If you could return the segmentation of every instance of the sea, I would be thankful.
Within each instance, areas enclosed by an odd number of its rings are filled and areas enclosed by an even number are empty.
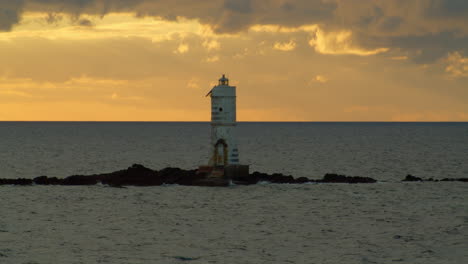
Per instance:
[[[0,263],[48,264],[53,263],[259,263],[468,263],[468,184],[460,182],[400,182],[407,174],[434,179],[468,177],[468,123],[325,122],[239,122],[236,133],[241,163],[250,165],[250,170],[318,179],[327,173],[371,177],[379,181],[375,184],[272,184],[265,182],[251,186],[232,186],[225,188],[174,186],[116,188],[104,186],[0,186]],[[135,163],[154,169],[173,167],[192,169],[209,161],[210,122],[0,122],[0,178],[32,178],[44,175],[63,178],[69,175],[103,173],[124,169]]]

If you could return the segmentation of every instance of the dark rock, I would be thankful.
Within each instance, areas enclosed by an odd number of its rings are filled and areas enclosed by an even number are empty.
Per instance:
[[[349,176],[334,174],[326,174],[321,180],[317,180],[316,182],[327,183],[348,183],[352,184],[361,183],[373,183],[377,182],[375,179],[368,177],[353,176]]]
[[[273,183],[289,184],[294,183],[295,183],[295,181],[294,177],[290,176],[286,176],[282,174],[273,174],[270,181]]]
[[[0,179],[0,185],[21,185],[23,186],[28,185],[32,185],[33,181],[30,179],[18,178],[20,179]]]
[[[261,173],[256,171],[249,175],[249,179],[250,178],[255,180],[251,180],[253,181],[257,182],[256,183],[260,181],[268,181],[269,179],[269,175],[265,173]]]
[[[98,180],[92,176],[74,175],[66,178],[65,178],[61,184],[64,185],[72,186],[75,185],[94,185],[98,183]]]
[[[254,174],[252,174],[245,177],[237,177],[234,179],[231,180],[236,184],[241,185],[250,185],[257,184],[259,181],[259,177],[255,176],[252,175]]]
[[[296,179],[295,178],[295,183],[301,184],[306,183],[311,181],[307,178],[305,177],[300,177]]]
[[[135,164],[126,169],[110,173],[90,175],[76,175],[70,176],[64,179],[59,179],[55,177],[51,178],[44,176],[37,177],[33,179],[0,179],[0,185],[29,185],[33,184],[42,185],[93,185],[99,183],[105,184],[113,187],[134,186],[156,186],[164,184],[176,184],[192,186],[229,186],[229,177],[220,176],[213,172],[205,172],[197,170],[185,170],[178,168],[167,168],[157,171],[150,169],[138,164]],[[261,181],[267,181],[272,183],[285,184],[300,184],[309,182],[324,183],[376,183],[374,178],[354,176],[354,177],[336,174],[326,174],[322,179],[316,180],[301,177],[296,179],[292,176],[279,173],[271,174],[258,172],[254,172],[249,175],[237,174],[231,179],[234,183],[246,185],[255,184]],[[439,182],[431,178],[426,180],[408,174],[403,181],[413,182],[416,181],[422,181]],[[460,182],[468,182],[468,178],[445,178],[440,181],[449,182],[459,181]]]
[[[423,181],[423,179],[418,177],[413,176],[410,174],[408,174],[402,181],[408,182]]]
[[[468,182],[468,178],[445,178],[439,181],[448,182],[452,182],[456,181],[463,182]]]
[[[48,185],[52,184],[50,179],[46,176],[40,176],[33,179],[34,184],[41,185]],[[55,180],[59,181],[58,180],[57,178],[54,178],[54,182]]]
[[[140,186],[158,186],[164,184],[161,178],[156,171],[150,169],[138,164],[135,164],[127,169],[107,174],[96,175],[93,177],[95,181],[100,180],[104,184],[115,186],[123,186],[127,185]]]
[[[158,174],[161,179],[163,183],[168,184],[175,184],[179,182],[179,181],[185,176],[181,174],[185,174],[184,171],[179,168],[173,168],[169,167],[159,171]]]
[[[62,184],[63,180],[64,179],[59,179],[56,177],[50,177],[52,178],[48,178],[49,184],[53,185],[57,185]]]
[[[194,257],[196,258],[191,257],[175,256],[173,257],[176,259],[182,261],[191,261],[200,259],[200,257]]]
[[[204,174],[197,174],[197,170],[183,170],[179,168],[166,168],[164,169],[159,171],[158,174],[164,184],[171,184],[190,185],[194,185],[196,181],[204,178],[208,175]]]
[[[32,185],[32,183],[33,183],[31,179],[27,179],[22,178],[15,180],[14,185]]]
[[[40,176],[35,178],[34,177],[33,181],[35,184],[42,185],[48,185],[49,183],[49,181],[47,176]]]
[[[249,179],[247,181],[246,179],[246,184],[255,184],[259,182],[260,181],[268,181],[266,182],[285,184],[292,183],[296,183],[296,181],[293,176],[288,176],[278,173],[273,174],[271,175],[264,173],[257,172],[253,172],[253,173],[249,175]]]
[[[63,180],[64,179],[59,179],[56,177],[49,178],[46,176],[40,176],[33,179],[34,184],[41,185],[57,185],[62,184]]]
[[[407,175],[402,181],[407,182],[468,182],[468,178],[444,178],[440,180],[434,179],[433,178],[425,179],[417,177],[411,175]]]

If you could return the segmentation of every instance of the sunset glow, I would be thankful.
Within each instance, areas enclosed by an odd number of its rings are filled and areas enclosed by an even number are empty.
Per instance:
[[[468,2],[455,0],[376,1],[320,0],[281,0],[149,1],[99,1],[56,1],[0,1],[0,120],[105,121],[208,121],[210,117],[209,102],[205,95],[224,72],[238,88],[238,121],[468,121]]]

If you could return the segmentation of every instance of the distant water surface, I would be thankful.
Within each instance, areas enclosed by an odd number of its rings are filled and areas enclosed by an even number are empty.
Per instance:
[[[468,264],[468,252],[466,248],[468,241],[468,184],[466,183],[385,183],[354,185],[345,184],[261,185],[217,188],[176,186],[116,188],[101,186],[40,186],[26,187],[0,186],[1,199],[0,238],[0,264],[86,264],[90,263],[135,264],[159,263],[164,264],[191,263],[195,264],[216,263],[222,264],[295,263],[345,264],[379,263],[428,264]]]
[[[329,172],[373,177],[379,180],[388,181],[399,180],[409,173],[424,177],[468,177],[468,123],[312,123],[238,123],[238,136],[241,162],[251,165],[251,170],[258,170],[264,172],[279,172],[293,175],[318,178]],[[25,177],[30,178],[42,175],[62,177],[74,174],[86,174],[107,172],[125,168],[134,163],[139,163],[154,169],[161,169],[168,166],[186,168],[192,168],[208,162],[210,130],[210,123],[122,122],[0,122],[0,177],[7,178]]]
[[[406,172],[425,177],[467,177],[468,123],[240,123],[238,131],[241,160],[252,165],[252,170],[289,173],[295,176],[320,177],[327,172],[376,177],[381,182],[374,184],[262,184],[221,188],[170,186],[114,188],[101,185],[87,186],[0,186],[0,264],[86,264],[90,263],[133,264],[162,263],[225,264],[293,263],[348,264],[394,263],[415,264],[468,264],[468,184],[456,182],[401,183]],[[64,176],[112,171],[137,163],[157,169],[169,166],[192,168],[207,161],[210,123],[28,123],[0,122],[0,177]]]

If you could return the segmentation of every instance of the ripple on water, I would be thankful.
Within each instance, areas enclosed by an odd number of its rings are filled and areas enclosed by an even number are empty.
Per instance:
[[[41,264],[50,263],[183,263],[362,263],[365,257],[367,262],[385,263],[391,260],[407,263],[466,263],[468,259],[465,248],[468,237],[465,229],[468,209],[467,185],[454,183],[440,184],[413,184],[388,183],[372,185],[280,185],[275,184],[219,188],[212,188],[177,186],[117,189],[100,186],[59,187],[55,186],[40,186],[28,188],[0,187],[2,215],[0,219],[0,234],[0,253],[7,257],[0,257],[1,264],[36,262]],[[185,260],[176,257],[192,259]]]

